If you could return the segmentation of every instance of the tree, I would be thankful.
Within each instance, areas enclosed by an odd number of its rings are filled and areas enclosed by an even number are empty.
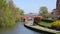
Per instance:
[[[42,7],[40,7],[39,15],[44,16],[44,17],[48,16],[48,8],[44,6]]]
[[[20,16],[21,17],[22,14],[23,16],[23,10],[22,10],[15,6],[15,3],[14,5],[13,0],[11,0],[7,3],[9,4],[9,8],[10,8],[14,15],[15,21],[17,21],[21,20]]]
[[[0,9],[1,7],[0,12],[0,26],[6,27],[4,26],[8,27],[6,26],[13,26],[11,25],[15,24],[14,17],[12,16],[14,16],[12,12],[9,8],[7,3],[6,0],[0,0]]]
[[[12,0],[7,1],[9,0],[0,0],[0,26],[5,27],[12,26],[16,23],[14,22],[21,20],[20,13],[21,10],[17,7],[15,6]]]
[[[24,15],[24,11],[22,10],[20,10],[20,15]]]

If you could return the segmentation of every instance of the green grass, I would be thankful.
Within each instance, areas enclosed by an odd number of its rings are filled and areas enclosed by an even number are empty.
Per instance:
[[[44,26],[51,27],[51,23],[44,22],[40,22],[39,24]]]

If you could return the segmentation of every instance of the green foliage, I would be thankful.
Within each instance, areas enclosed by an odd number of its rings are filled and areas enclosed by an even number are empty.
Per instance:
[[[12,12],[9,8],[7,2],[6,4],[6,0],[0,0],[0,9],[1,7],[0,12],[0,26],[4,27],[11,26],[14,24],[15,24],[14,16]]]
[[[24,11],[23,13],[23,10],[19,9],[20,8],[15,7],[13,1],[9,1],[9,8],[10,8],[14,15],[15,21],[21,21],[21,17],[20,19],[21,15],[23,15]]]
[[[9,27],[14,25],[15,23],[15,21],[21,21],[20,15],[20,11],[19,8],[15,7],[12,0],[7,3],[6,1],[8,0],[0,0],[0,26],[4,27],[8,27],[9,25]],[[21,13],[23,13],[22,11]]]
[[[56,29],[60,29],[60,20],[57,20],[53,22],[51,26],[52,28]]]
[[[21,18],[17,18],[16,21],[16,22],[20,22],[21,20]]]
[[[24,15],[24,11],[22,10],[20,10],[20,15]]]
[[[43,22],[43,21],[37,24],[48,27],[51,27],[51,23],[47,22]]]
[[[48,8],[43,6],[44,7],[40,7],[39,15],[41,15],[45,17],[46,16],[48,16]]]

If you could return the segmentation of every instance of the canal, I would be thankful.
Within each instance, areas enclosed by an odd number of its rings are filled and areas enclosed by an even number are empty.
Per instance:
[[[23,25],[23,22],[19,23],[18,23],[12,28],[0,28],[0,34],[41,34],[41,33],[31,30],[27,28]]]

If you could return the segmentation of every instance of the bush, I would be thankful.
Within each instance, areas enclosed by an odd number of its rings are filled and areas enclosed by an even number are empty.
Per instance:
[[[21,18],[16,18],[16,22],[20,22],[21,20]]]
[[[0,17],[0,26],[3,27],[8,27],[9,25],[9,27],[14,25],[15,23],[14,19],[12,18],[14,17],[6,16],[2,16],[4,17]]]
[[[53,22],[51,26],[53,29],[60,29],[60,20],[57,20]]]
[[[52,20],[50,20],[46,18],[43,18],[42,21],[50,23],[54,21]]]

